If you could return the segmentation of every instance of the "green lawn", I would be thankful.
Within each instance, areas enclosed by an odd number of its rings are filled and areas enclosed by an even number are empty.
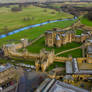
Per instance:
[[[92,21],[91,21],[85,16],[84,15],[81,19],[81,23],[85,25],[90,26],[92,27]]]
[[[73,48],[80,46],[81,44],[73,42],[71,43],[69,43],[60,47],[61,48],[54,47],[48,48],[50,47],[45,46],[45,42],[44,38],[42,38],[30,46],[27,47],[28,51],[35,53],[39,53],[42,48],[46,48],[45,49],[50,51],[50,50],[54,49],[55,51],[55,53],[57,53],[61,51],[67,50]]]
[[[38,27],[26,30],[20,32],[12,35],[10,36],[5,37],[7,38],[0,39],[0,47],[4,44],[14,43],[19,41],[21,38],[25,38],[30,39],[32,40],[36,38],[45,32],[46,30],[51,29],[55,27],[64,28],[69,26],[73,24],[76,20],[72,20],[74,21],[64,21],[53,23],[47,24],[43,26]]]
[[[65,63],[61,62],[55,62],[49,66],[46,71],[49,71],[57,67],[65,67]]]
[[[11,61],[4,59],[0,59],[0,64],[7,63]]]
[[[84,30],[78,29],[76,31],[76,35],[81,35],[83,31]]]
[[[18,58],[13,58],[12,60],[2,59],[0,59],[0,64],[9,63],[15,64],[19,63],[23,63],[33,65],[35,64],[35,61],[31,60],[27,60]],[[13,59],[15,62],[12,62]]]
[[[76,5],[76,6],[81,7],[92,7],[92,3],[90,2],[91,3],[81,4]]]
[[[23,8],[23,10],[19,12],[11,12],[11,8],[7,8],[3,7],[0,8],[0,34],[8,33],[8,32],[22,27],[35,24],[44,22],[49,20],[53,20],[67,18],[72,18],[73,16],[69,14],[62,12],[61,13],[52,9],[47,9],[47,7],[45,12],[45,8],[35,7],[37,6],[32,6],[30,5],[29,7]],[[22,20],[26,17],[30,18],[30,20],[26,21]],[[7,30],[3,29],[6,27],[9,29]],[[53,12],[55,13],[52,13]]]
[[[71,55],[73,57],[77,58],[78,57],[82,57],[82,49],[76,49],[78,50],[70,51],[68,52],[60,55],[58,56],[62,56],[67,57]]]

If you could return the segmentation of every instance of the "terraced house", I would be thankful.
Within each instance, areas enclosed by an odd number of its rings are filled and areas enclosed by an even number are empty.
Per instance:
[[[18,79],[16,70],[14,66],[10,64],[5,64],[7,65],[1,65],[0,68],[0,92],[16,92],[16,89],[18,85],[18,80],[17,82]]]

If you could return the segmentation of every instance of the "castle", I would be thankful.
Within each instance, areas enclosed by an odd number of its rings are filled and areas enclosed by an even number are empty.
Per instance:
[[[71,57],[64,57],[56,56],[54,50],[50,51],[47,51],[44,49],[41,50],[40,53],[31,53],[26,50],[22,52],[18,52],[18,49],[25,48],[31,44],[29,44],[30,42],[26,39],[22,39],[21,38],[20,43],[14,44],[3,45],[3,48],[2,48],[4,52],[4,55],[9,57],[11,58],[13,57],[18,58],[16,57],[21,58],[30,59],[34,59],[35,64],[36,68],[36,71],[40,71],[45,72],[49,65],[50,66],[52,63],[57,62],[65,62],[66,66],[66,74],[63,79],[64,79],[64,82],[72,84],[74,83],[74,80],[86,80],[84,79],[90,80],[91,77],[92,79],[92,42],[91,33],[88,32],[84,34],[80,35],[75,35],[75,32],[71,31],[66,31],[59,29],[61,30],[57,29],[55,29],[51,31],[46,31],[45,34],[45,44],[50,47],[51,47],[55,46],[60,47],[65,44],[73,42],[73,41],[83,43],[81,47],[82,51],[82,53],[83,57],[79,57],[75,58]],[[57,75],[49,75],[49,74],[47,75],[51,78],[57,78]],[[62,76],[61,74],[60,77]]]
[[[45,34],[45,45],[49,47],[54,47],[52,46],[60,47],[65,44],[73,42],[77,42],[81,43],[85,41],[86,39],[90,37],[90,33],[83,34],[79,35],[76,35],[74,31],[71,30],[67,31],[57,28],[54,28],[54,29],[46,31]]]
[[[11,44],[3,45],[3,48],[2,48],[4,52],[4,55],[12,58],[13,57],[18,57],[28,59],[34,59],[35,61],[36,71],[41,70],[44,72],[48,66],[54,62],[54,61],[59,62],[72,61],[72,57],[60,57],[56,56],[53,50],[51,51],[45,51],[45,49],[41,50],[39,54],[36,53],[32,54],[34,53],[30,53],[26,50],[22,52],[18,52],[18,49],[25,48],[30,45],[30,42],[26,39],[22,39],[21,38],[20,43],[16,44]],[[92,63],[92,56],[91,58],[92,54],[91,52],[92,46],[91,33],[89,32],[86,33],[81,35],[75,35],[75,32],[70,30],[71,31],[66,31],[56,28],[54,28],[54,29],[50,31],[46,31],[45,34],[45,44],[50,47],[56,46],[59,47],[65,44],[73,42],[73,41],[83,43],[82,47],[83,57],[81,59],[83,60],[80,62],[84,62],[84,61],[88,63]]]

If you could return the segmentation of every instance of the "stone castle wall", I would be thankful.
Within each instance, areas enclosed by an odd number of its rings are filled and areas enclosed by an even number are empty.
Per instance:
[[[45,33],[45,45],[49,47],[55,47],[53,46],[60,47],[65,44],[73,42],[77,42],[82,43],[88,38],[90,37],[91,33],[89,34],[87,33],[79,35],[76,35],[74,31],[70,31],[72,30],[67,31],[60,29],[56,28],[58,29],[54,30],[55,29],[47,31]]]
[[[34,59],[35,61],[36,70],[39,71],[37,70],[42,70],[44,72],[48,66],[52,64],[54,61],[59,62],[61,62],[72,61],[72,57],[61,57],[55,56],[55,55],[54,51],[49,51],[41,50],[39,54],[35,53],[36,54],[30,53],[26,50],[22,52],[18,52],[18,49],[24,48],[26,47],[31,44],[32,42],[29,44],[28,40],[26,39],[22,39],[20,43],[16,44],[13,44],[3,45],[3,48],[2,48],[4,52],[4,55],[13,58],[11,57],[16,57],[28,59]],[[61,41],[61,43],[66,44],[66,43],[74,41],[76,39],[71,39],[74,38],[74,33],[68,33],[67,31],[66,37],[65,35],[66,39],[63,38],[63,41],[58,38],[56,39],[58,39],[57,42],[58,46],[61,46],[59,41]],[[56,37],[56,32],[50,32],[49,35],[47,33],[46,36],[48,40],[45,40],[46,43],[44,44],[48,45],[47,43],[49,42],[50,43],[49,46],[53,46],[56,41],[55,39],[51,39]],[[83,57],[85,58],[79,58],[77,59],[81,62],[83,61],[80,59],[86,60],[84,59],[91,61],[89,60],[91,59],[87,58]],[[90,43],[86,42],[88,43],[83,44],[86,46],[90,45]],[[88,36],[86,36],[84,37],[83,35],[83,39],[86,39]],[[57,31],[58,35],[59,33],[63,33],[63,31],[61,32]],[[44,37],[42,36],[44,35],[40,36],[40,37]],[[40,39],[39,37],[38,39]],[[81,40],[83,41],[85,40]],[[37,42],[37,39],[36,40]]]

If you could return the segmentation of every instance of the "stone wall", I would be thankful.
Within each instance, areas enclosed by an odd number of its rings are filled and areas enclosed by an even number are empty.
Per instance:
[[[55,32],[53,28],[52,30],[46,31],[45,34],[45,45],[49,47],[52,47],[57,46],[55,47],[60,47],[65,44],[73,42],[77,42],[81,43],[85,41],[86,39],[90,37],[91,33],[90,35],[87,33],[79,35],[76,35],[74,31],[68,30],[70,31],[66,31],[61,29],[56,29]]]

